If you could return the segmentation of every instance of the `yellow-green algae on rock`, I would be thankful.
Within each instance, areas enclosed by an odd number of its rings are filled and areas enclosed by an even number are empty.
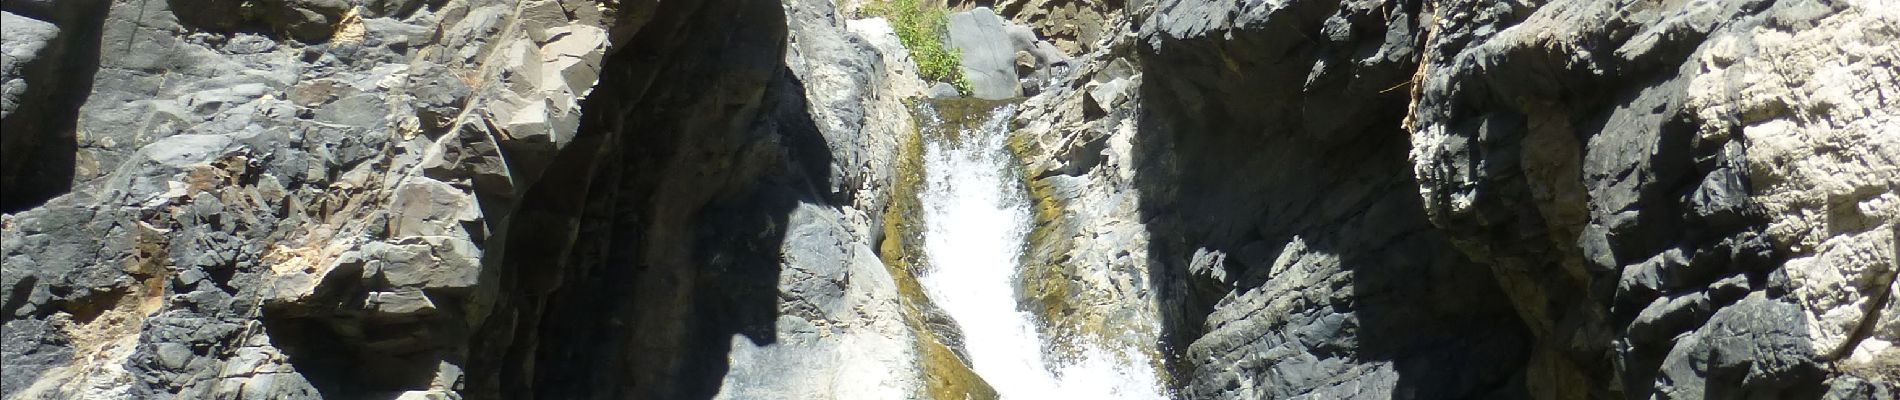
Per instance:
[[[968,399],[995,399],[999,396],[992,387],[972,370],[967,363],[943,342],[941,333],[932,330],[925,316],[934,307],[917,280],[917,273],[926,263],[922,249],[922,213],[919,195],[924,185],[923,156],[923,132],[921,127],[900,140],[897,169],[891,189],[892,200],[883,213],[883,236],[878,246],[880,257],[896,281],[905,310],[906,322],[911,328],[916,339],[926,385],[924,389],[926,398],[939,400]],[[919,115],[919,125],[932,121]],[[912,110],[930,105],[913,103]]]
[[[1008,149],[1020,162],[1022,170],[1019,175],[1033,209],[1034,222],[1026,238],[1023,266],[1019,276],[1019,288],[1030,312],[1040,321],[1041,333],[1052,338],[1084,338],[1105,344],[1123,341],[1113,332],[1120,327],[1110,325],[1115,318],[1101,312],[1102,305],[1088,304],[1084,296],[1089,288],[1081,287],[1078,268],[1071,257],[1080,223],[1067,208],[1075,194],[1065,197],[1059,192],[1058,183],[1049,173],[1030,161],[1045,160],[1057,156],[1028,133],[1012,129],[1008,142]],[[1173,382],[1173,377],[1158,347],[1152,342],[1135,347],[1142,351],[1161,382]],[[1050,341],[1050,354],[1073,356],[1079,350],[1073,341]]]

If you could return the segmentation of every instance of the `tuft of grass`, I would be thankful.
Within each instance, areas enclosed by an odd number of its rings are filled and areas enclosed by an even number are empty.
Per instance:
[[[958,50],[945,46],[943,38],[947,31],[947,16],[950,10],[940,5],[931,5],[915,0],[882,0],[865,6],[866,14],[884,17],[890,22],[901,43],[906,47],[917,64],[920,76],[928,80],[952,83],[963,94],[970,93],[969,83],[962,73],[960,66],[961,55]]]

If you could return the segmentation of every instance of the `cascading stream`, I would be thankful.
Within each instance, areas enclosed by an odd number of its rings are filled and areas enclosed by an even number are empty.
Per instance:
[[[960,325],[973,369],[1005,399],[1087,398],[1092,399],[1166,399],[1151,363],[1138,351],[1109,351],[1093,343],[1065,343],[1078,350],[1076,357],[1044,357],[1045,339],[1038,334],[1035,317],[1021,309],[1015,283],[1022,264],[1024,240],[1033,223],[1030,205],[1006,147],[1008,124],[1017,107],[1011,104],[995,107],[977,129],[962,129],[944,124],[934,111],[925,110],[923,123],[961,131],[925,137],[924,160],[925,187],[920,196],[924,211],[924,251],[931,267],[919,279],[928,296]]]

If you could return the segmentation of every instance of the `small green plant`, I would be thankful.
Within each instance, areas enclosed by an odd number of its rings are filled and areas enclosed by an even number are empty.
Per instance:
[[[901,43],[908,49],[918,66],[920,76],[928,80],[948,82],[956,86],[961,93],[970,93],[969,84],[961,72],[960,63],[960,51],[944,46],[942,38],[946,31],[948,10],[940,5],[928,5],[916,0],[882,0],[865,6],[866,14],[884,17],[890,22]]]

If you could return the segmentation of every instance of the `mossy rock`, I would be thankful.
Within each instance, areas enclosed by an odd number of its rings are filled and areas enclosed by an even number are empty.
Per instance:
[[[904,309],[906,322],[914,335],[926,386],[922,389],[926,398],[943,400],[996,399],[998,395],[993,388],[970,368],[966,357],[945,343],[945,337],[954,335],[934,329],[929,322],[931,314],[940,314],[923,290],[916,276],[927,263],[922,250],[921,229],[923,222],[920,194],[924,186],[922,133],[915,131],[901,140],[891,192],[892,199],[882,214],[883,235],[878,246],[879,255],[896,282]]]

